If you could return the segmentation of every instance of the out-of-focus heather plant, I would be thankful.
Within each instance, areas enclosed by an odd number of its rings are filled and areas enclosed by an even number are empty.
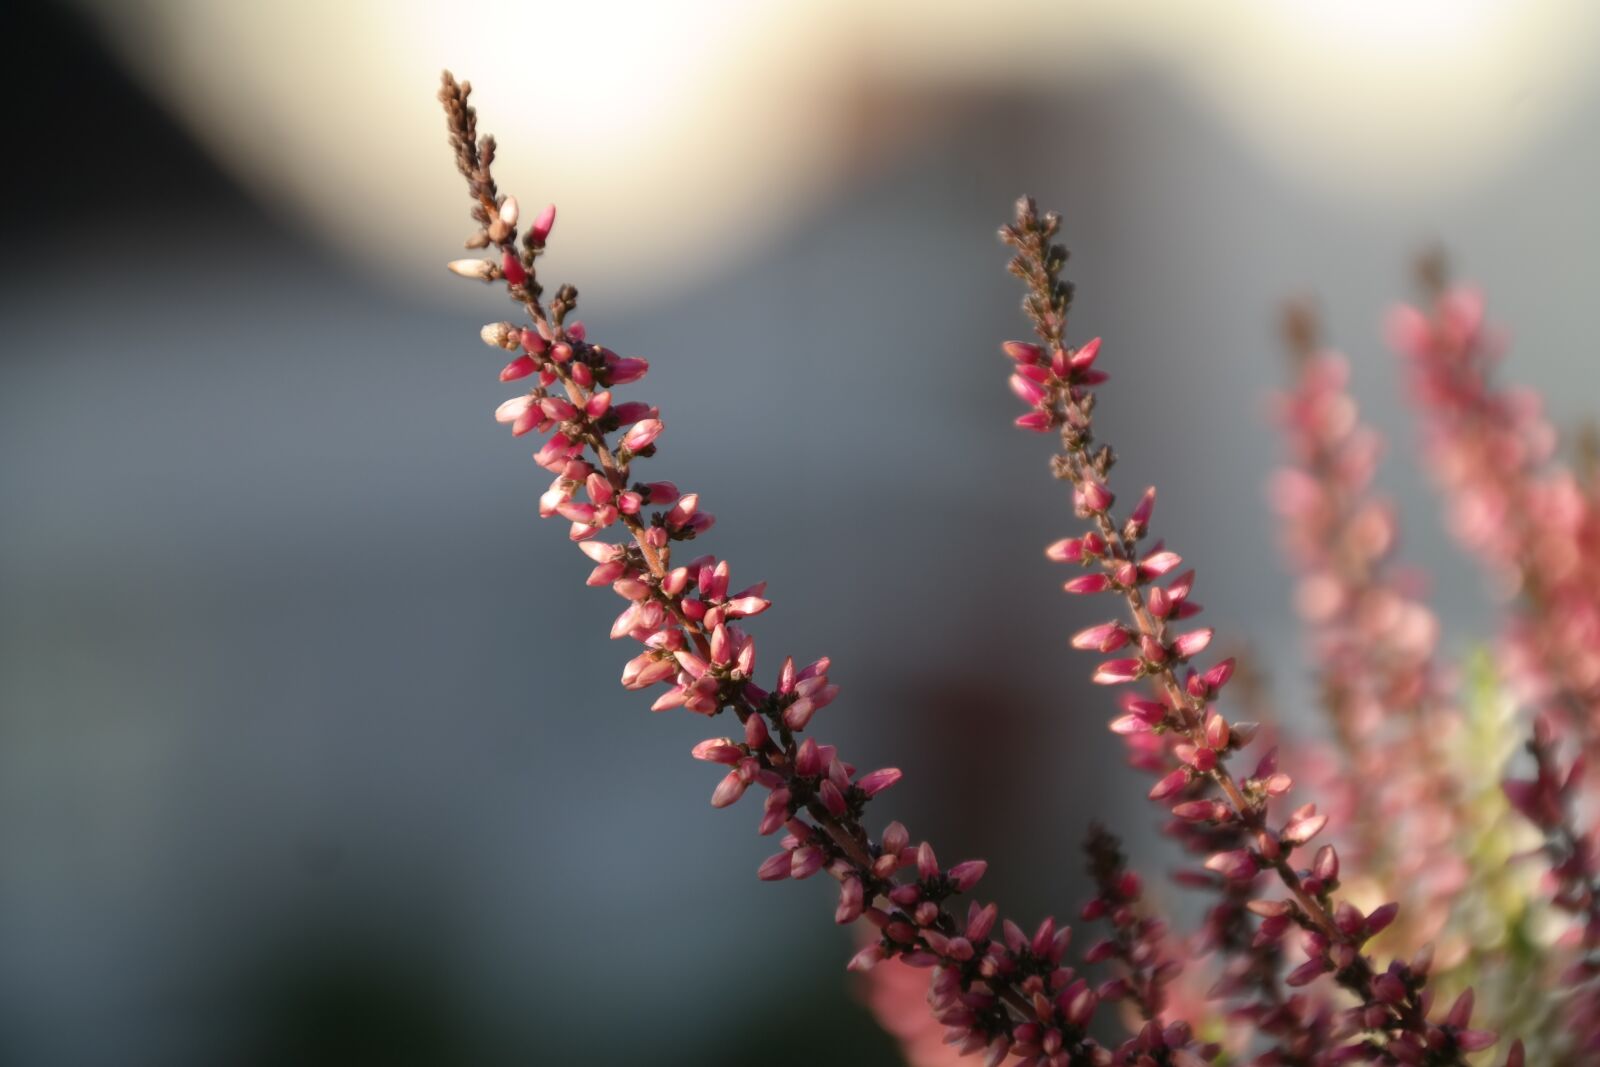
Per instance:
[[[1058,443],[1051,463],[1081,527],[1045,550],[1070,570],[1064,590],[1106,606],[1108,617],[1069,641],[1100,656],[1092,680],[1121,691],[1110,725],[1133,767],[1148,775],[1163,834],[1187,857],[1174,882],[1204,894],[1204,920],[1184,934],[1163,894],[1149,890],[1112,834],[1094,827],[1084,848],[1096,895],[1077,908],[1091,940],[1076,954],[1069,927],[1048,917],[1025,928],[974,896],[985,861],[942,862],[931,843],[877,814],[876,799],[901,777],[894,767],[864,773],[809,730],[838,694],[826,660],[759,666],[750,621],[770,608],[763,583],[735,587],[727,561],[689,547],[714,525],[698,495],[647,474],[665,429],[661,411],[622,392],[650,369],[588,338],[571,285],[547,294],[538,274],[556,216],[551,206],[525,225],[518,203],[495,186],[493,139],[479,136],[467,86],[446,74],[440,96],[476,226],[452,272],[505,289],[517,316],[482,327],[481,339],[509,359],[499,376],[522,390],[495,412],[515,435],[538,434],[535,461],[554,477],[538,510],[562,521],[591,566],[587,584],[610,587],[624,602],[610,635],[639,646],[621,670],[624,688],[655,692],[653,705],[728,723],[691,752],[720,770],[710,800],[719,809],[759,795],[758,833],[779,843],[755,873],[766,882],[826,875],[839,887],[834,919],[862,931],[852,960],[864,998],[916,1067],[938,1067],[967,1055],[1030,1067],[1393,1064],[1600,1064],[1600,848],[1585,824],[1596,795],[1581,771],[1600,743],[1600,486],[1553,463],[1553,434],[1528,395],[1497,389],[1489,372],[1502,347],[1471,291],[1435,286],[1432,311],[1397,311],[1390,332],[1412,367],[1430,464],[1451,500],[1452,527],[1487,563],[1514,606],[1496,654],[1458,668],[1440,659],[1440,623],[1422,599],[1423,582],[1398,564],[1396,509],[1372,491],[1380,440],[1359,421],[1344,360],[1319,344],[1309,315],[1292,319],[1293,375],[1275,404],[1287,458],[1271,485],[1328,739],[1298,738],[1279,756],[1278,737],[1299,724],[1243,722],[1233,659],[1206,658],[1214,633],[1194,624],[1196,572],[1152,532],[1156,490],[1143,488],[1119,509],[1114,452],[1097,438],[1096,392],[1108,380],[1100,339],[1070,342],[1060,219],[1023,200],[1002,232],[1035,337],[1001,345],[1025,411],[1016,424]]]

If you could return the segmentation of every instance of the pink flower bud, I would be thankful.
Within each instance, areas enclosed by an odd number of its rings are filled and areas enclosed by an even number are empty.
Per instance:
[[[507,382],[524,378],[536,372],[538,366],[530,356],[523,355],[508,363],[501,371],[499,377],[502,382]]]
[[[498,406],[495,412],[495,420],[500,423],[510,423],[515,421],[528,411],[533,402],[533,397],[529,395],[523,395],[506,400]]]
[[[1173,654],[1180,659],[1186,659],[1197,654],[1205,649],[1210,643],[1214,632],[1212,628],[1204,628],[1183,634],[1174,641],[1172,646]]]
[[[1151,517],[1156,497],[1156,491],[1154,487],[1149,487],[1145,492],[1130,515],[1130,522],[1142,529],[1147,526]]]
[[[1311,810],[1303,814],[1297,813],[1284,828],[1281,838],[1285,844],[1296,846],[1306,844],[1324,828],[1328,820],[1326,814],[1316,814],[1313,805],[1307,805]]]
[[[1121,684],[1133,681],[1142,676],[1143,664],[1139,659],[1127,658],[1110,660],[1102,663],[1098,666],[1092,677],[1095,683],[1104,685]]]
[[[1043,349],[1038,345],[1030,342],[1016,341],[1003,342],[1002,349],[1006,356],[1021,364],[1036,364],[1043,358]]]
[[[625,384],[642,379],[648,371],[649,365],[646,360],[634,358],[615,358],[608,356],[606,360],[608,382],[613,386]]]
[[[1253,877],[1259,869],[1254,857],[1247,848],[1216,853],[1207,859],[1205,867],[1232,881],[1243,881]]]
[[[502,261],[502,271],[507,281],[514,286],[522,286],[527,280],[527,273],[517,255],[513,252],[508,251],[503,254]]]
[[[857,787],[868,797],[872,797],[895,784],[902,778],[902,772],[897,768],[884,768],[865,775],[857,782]]]
[[[637,452],[648,446],[657,439],[663,428],[661,421],[657,419],[647,419],[634,425],[623,439],[623,445],[633,452]]]
[[[712,806],[719,808],[730,806],[742,797],[749,784],[736,770],[725,776],[718,784],[712,795],[711,802]]]
[[[950,880],[958,892],[969,892],[983,876],[987,868],[987,862],[982,860],[969,860],[956,864],[947,873]]]
[[[1071,644],[1074,648],[1104,652],[1110,652],[1127,645],[1129,637],[1128,631],[1120,623],[1108,622],[1081,631],[1072,637]]]
[[[1009,384],[1014,394],[1026,404],[1030,406],[1037,406],[1043,401],[1046,395],[1046,390],[1041,384],[1021,375],[1013,374],[1009,380]]]
[[[1074,370],[1087,370],[1097,358],[1103,339],[1096,337],[1087,342],[1074,351],[1069,361],[1069,367]]]
[[[544,245],[553,227],[556,217],[556,207],[553,203],[543,209],[532,224],[531,231],[535,245]]]
[[[1181,558],[1177,553],[1169,551],[1159,551],[1145,558],[1139,565],[1139,574],[1147,580],[1163,576],[1176,568],[1181,562]]]
[[[798,776],[808,778],[817,777],[823,769],[821,754],[817,742],[811,737],[802,742],[797,751],[794,764],[795,772]]]
[[[1085,482],[1077,491],[1078,502],[1086,510],[1090,512],[1104,512],[1114,503],[1114,496],[1101,482],[1091,480]]]

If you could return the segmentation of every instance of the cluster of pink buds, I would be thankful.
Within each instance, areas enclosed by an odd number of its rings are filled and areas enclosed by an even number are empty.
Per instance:
[[[1580,830],[1574,823],[1574,812],[1580,801],[1585,762],[1581,756],[1564,770],[1556,757],[1555,730],[1548,717],[1537,719],[1527,748],[1533,758],[1535,774],[1531,779],[1507,779],[1503,784],[1504,793],[1515,809],[1544,834],[1543,852],[1548,862],[1548,881],[1553,905],[1576,920],[1563,939],[1569,962],[1557,981],[1571,993],[1564,1010],[1577,1051],[1582,1055],[1600,1057],[1600,832]]]
[[[1600,931],[1595,919],[1595,836],[1578,828],[1576,815],[1600,802],[1600,789],[1582,773],[1585,765],[1600,758],[1600,476],[1593,469],[1581,475],[1555,460],[1556,431],[1543,414],[1537,393],[1496,385],[1494,372],[1506,349],[1505,335],[1486,324],[1483,294],[1469,287],[1446,287],[1438,262],[1427,262],[1420,273],[1432,299],[1428,311],[1401,305],[1390,314],[1389,342],[1407,361],[1415,405],[1422,419],[1428,465],[1447,497],[1451,530],[1484,564],[1513,604],[1502,640],[1500,667],[1536,718],[1528,747],[1536,762],[1536,778],[1504,782],[1505,796],[1544,836],[1552,905],[1576,919],[1561,944],[1573,961],[1555,981],[1570,996],[1563,1013],[1579,1055],[1600,1054]],[[1569,739],[1577,754],[1565,769],[1558,739]]]
[[[1533,391],[1497,387],[1492,374],[1506,347],[1503,335],[1485,324],[1483,296],[1476,289],[1443,287],[1435,271],[1425,274],[1435,295],[1430,313],[1406,305],[1391,312],[1389,341],[1407,360],[1415,403],[1422,419],[1428,465],[1447,494],[1451,530],[1490,568],[1503,590],[1521,600],[1506,632],[1503,660],[1507,675],[1521,686],[1524,700],[1564,724],[1592,755],[1600,752],[1600,486],[1551,461],[1557,437]]]
[[[1413,582],[1392,567],[1398,534],[1393,506],[1370,491],[1381,446],[1379,436],[1361,422],[1348,388],[1349,366],[1340,355],[1315,345],[1315,325],[1308,310],[1292,309],[1288,330],[1295,360],[1294,384],[1275,399],[1290,459],[1272,478],[1269,497],[1280,516],[1285,552],[1298,574],[1296,604],[1307,628],[1323,700],[1344,763],[1329,784],[1343,793],[1348,857],[1408,905],[1394,943],[1413,951],[1438,939],[1468,871],[1455,846],[1466,823],[1445,748],[1459,724],[1459,714],[1442,693],[1434,660],[1439,628],[1435,615],[1412,594]]]
[[[1182,1024],[1146,1029],[1113,1048],[1089,1035],[1100,997],[1066,960],[1071,930],[1047,917],[1030,935],[990,904],[972,901],[958,914],[953,899],[972,891],[986,870],[981,859],[943,866],[928,841],[915,841],[902,823],[890,822],[876,841],[867,833],[866,807],[901,776],[893,767],[862,774],[833,747],[803,734],[836,694],[826,658],[801,669],[786,659],[769,689],[757,684],[755,644],[741,624],[770,607],[761,584],[733,592],[728,564],[706,555],[678,565],[674,549],[712,527],[697,498],[666,482],[635,481],[635,465],[655,455],[663,424],[655,407],[614,397],[615,388],[641,379],[649,368],[592,342],[580,323],[567,320],[577,301],[576,289],[563,285],[547,307],[535,262],[546,250],[554,211],[546,211],[518,249],[515,201],[499,195],[490,172],[494,143],[476,138],[476,114],[466,101],[471,88],[446,76],[440,95],[459,168],[467,179],[478,230],[468,246],[500,248],[501,260],[450,266],[457,275],[503,284],[530,320],[525,326],[494,322],[481,331],[486,344],[515,354],[500,378],[531,383],[527,392],[502,404],[495,416],[516,434],[545,434],[534,460],[557,477],[540,502],[540,514],[568,521],[570,535],[593,565],[588,584],[609,586],[628,603],[612,627],[613,638],[630,637],[645,648],[625,665],[621,681],[629,689],[663,688],[654,709],[680,708],[712,718],[731,711],[739,728],[694,746],[695,758],[727,768],[711,793],[713,807],[730,807],[753,788],[765,793],[757,828],[762,836],[783,832],[780,851],[757,868],[762,880],[804,879],[824,871],[840,885],[835,919],[842,924],[864,919],[877,934],[849,963],[862,972],[887,959],[931,971],[929,1004],[949,1043],[962,1053],[983,1052],[990,1067],[1013,1060],[1028,1067],[1101,1067],[1201,1063]],[[609,530],[626,535],[617,542],[602,539]]]
[[[755,870],[762,881],[806,880],[824,874],[837,886],[834,920],[866,932],[849,968],[902,986],[910,970],[927,975],[926,1025],[894,1024],[908,1046],[927,1051],[930,1033],[956,1055],[980,1055],[987,1067],[1200,1067],[1222,1055],[1211,1019],[1180,1019],[1168,994],[1181,969],[1160,916],[1145,912],[1142,884],[1108,834],[1093,835],[1088,852],[1097,890],[1083,917],[1108,923],[1112,934],[1075,962],[1070,928],[1049,917],[1027,929],[972,895],[988,868],[982,859],[947,865],[900,821],[878,821],[872,803],[902,776],[896,767],[864,772],[811,731],[838,694],[829,662],[759,661],[749,622],[770,608],[764,583],[735,586],[728,561],[686,548],[714,526],[698,495],[645,475],[666,426],[657,407],[619,394],[646,376],[649,365],[598,345],[575,317],[577,291],[563,285],[547,300],[537,272],[556,221],[553,206],[520,231],[521,211],[494,183],[492,138],[478,138],[469,87],[446,75],[440,97],[477,228],[466,245],[491,253],[449,264],[457,276],[501,285],[527,321],[494,321],[481,330],[483,342],[509,359],[498,376],[522,390],[494,413],[517,436],[537,434],[536,464],[555,478],[539,500],[540,516],[560,520],[589,563],[588,585],[609,588],[624,602],[610,636],[635,642],[620,675],[625,689],[651,692],[655,711],[680,710],[723,723],[691,755],[716,769],[711,806],[730,809],[752,793],[756,831],[778,846]],[[1107,382],[1098,339],[1073,348],[1064,339],[1071,288],[1059,278],[1066,252],[1052,242],[1060,223],[1025,199],[1001,237],[1017,251],[1010,269],[1028,285],[1024,305],[1039,339],[1006,343],[1025,429],[1059,434],[1062,449],[1053,462],[1086,529],[1049,547],[1050,558],[1080,569],[1065,589],[1117,605],[1116,617],[1079,632],[1071,644],[1103,656],[1093,680],[1127,689],[1113,724],[1135,763],[1156,777],[1149,796],[1169,814],[1168,832],[1200,861],[1179,879],[1215,894],[1201,942],[1226,958],[1216,989],[1224,1011],[1265,1039],[1255,1064],[1327,1067],[1355,1062],[1460,1067],[1497,1038],[1474,1025],[1471,989],[1435,1013],[1429,951],[1381,962],[1371,954],[1371,940],[1397,920],[1398,904],[1358,908],[1341,889],[1341,858],[1333,845],[1316,843],[1330,819],[1315,803],[1289,801],[1293,784],[1271,749],[1235,766],[1259,727],[1227,717],[1219,702],[1234,677],[1235,661],[1202,662],[1213,632],[1191,625],[1195,576],[1164,543],[1148,541],[1156,494],[1147,489],[1121,518],[1109,478],[1115,455],[1094,439],[1095,388]],[[1393,617],[1362,624],[1370,605],[1340,619],[1352,625],[1383,625],[1393,659],[1365,665],[1367,684],[1423,698],[1431,692],[1427,641],[1405,645]],[[1575,879],[1562,890],[1575,910],[1594,911],[1593,847],[1558,822],[1539,823]],[[1345,576],[1336,598],[1378,601],[1406,616],[1412,603],[1383,581]],[[1103,1037],[1103,1001],[1123,1004],[1130,1032],[1119,1042]],[[1549,811],[1541,782],[1507,792],[1525,811]],[[1114,964],[1116,975],[1096,984],[1079,966]],[[1369,521],[1358,525],[1369,539],[1393,538]],[[1513,1043],[1505,1063],[1521,1067],[1521,1046]],[[1387,546],[1362,564],[1374,572]]]
[[[1495,1042],[1495,1034],[1469,1028],[1470,996],[1437,1022],[1429,1018],[1432,997],[1426,985],[1431,955],[1380,970],[1362,951],[1367,941],[1392,922],[1398,907],[1389,903],[1364,913],[1347,900],[1337,900],[1339,860],[1331,846],[1323,846],[1308,866],[1300,866],[1295,855],[1323,829],[1327,820],[1313,804],[1303,804],[1273,825],[1271,804],[1284,798],[1292,785],[1269,753],[1248,777],[1235,777],[1228,761],[1254,737],[1254,724],[1230,724],[1214,704],[1233,672],[1230,660],[1204,668],[1189,662],[1211,638],[1206,631],[1175,634],[1172,624],[1199,611],[1189,602],[1193,572],[1159,585],[1181,563],[1177,555],[1160,543],[1144,549],[1155,495],[1147,490],[1125,520],[1116,517],[1109,477],[1115,454],[1093,438],[1094,389],[1107,378],[1094,364],[1102,349],[1097,339],[1073,350],[1064,339],[1071,287],[1059,278],[1067,252],[1053,242],[1061,220],[1053,213],[1041,217],[1026,198],[1000,237],[1016,251],[1009,268],[1028,287],[1023,305],[1041,343],[1009,341],[1003,348],[1016,367],[1011,387],[1030,409],[1018,422],[1028,430],[1059,433],[1063,450],[1053,459],[1056,477],[1071,484],[1075,514],[1089,522],[1089,531],[1052,546],[1048,554],[1088,572],[1065,583],[1067,592],[1107,596],[1120,602],[1123,617],[1080,634],[1073,643],[1097,650],[1130,647],[1139,655],[1102,662],[1094,678],[1109,685],[1148,679],[1150,696],[1126,702],[1128,713],[1112,723],[1119,733],[1160,733],[1173,766],[1150,791],[1153,799],[1170,805],[1176,819],[1241,831],[1240,844],[1219,848],[1206,859],[1206,869],[1241,887],[1268,872],[1286,895],[1251,899],[1260,936],[1281,938],[1298,929],[1304,961],[1285,980],[1296,987],[1328,974],[1359,1002],[1343,1014],[1341,1058],[1379,1057],[1401,1062],[1465,1063],[1464,1057]],[[1216,793],[1196,800],[1191,791],[1198,782]]]
[[[1085,845],[1089,871],[1098,893],[1084,908],[1081,916],[1086,922],[1100,920],[1111,926],[1112,935],[1091,947],[1085,955],[1086,962],[1116,961],[1122,973],[1097,988],[1102,1001],[1130,1001],[1144,1023],[1160,1021],[1166,1012],[1166,988],[1182,970],[1182,963],[1169,952],[1166,939],[1167,923],[1141,911],[1142,882],[1137,873],[1129,869],[1118,840],[1101,826],[1093,825]]]

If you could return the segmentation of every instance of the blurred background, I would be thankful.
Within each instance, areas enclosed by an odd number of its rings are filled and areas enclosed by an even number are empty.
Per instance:
[[[1228,4],[866,0],[630,4],[13,0],[0,10],[9,109],[0,234],[0,1063],[37,1067],[232,1064],[895,1064],[841,968],[852,948],[819,884],[758,885],[755,810],[707,808],[715,776],[686,757],[706,726],[616,688],[625,650],[604,638],[618,602],[582,586],[585,564],[534,510],[547,479],[488,417],[507,390],[475,330],[506,313],[501,297],[443,273],[471,226],[433,95],[442,66],[474,81],[483,127],[501,137],[500,183],[529,209],[560,203],[547,280],[577,282],[592,337],[655,366],[640,395],[662,405],[669,430],[650,473],[698,490],[720,519],[707,548],[734,560],[736,584],[766,577],[777,606],[756,627],[765,657],[832,655],[844,693],[816,726],[864,766],[901,765],[908,778],[877,807],[937,841],[942,859],[990,858],[986,893],[1020,916],[1072,915],[1084,897],[1078,846],[1091,817],[1124,834],[1151,875],[1175,862],[1148,834],[1156,816],[1103,726],[1112,709],[1064,641],[1095,609],[1066,599],[1039,549],[1074,526],[1039,439],[1015,432],[996,341],[1025,333],[995,230],[1024,190],[1064,213],[1079,295],[1075,336],[1106,335],[1102,429],[1120,450],[1123,489],[1160,482],[1159,530],[1201,570],[1197,595],[1233,648],[1247,648],[1292,719],[1307,689],[1261,485],[1278,452],[1261,399],[1283,376],[1274,320],[1285,296],[1314,295],[1391,450],[1385,485],[1403,500],[1408,559],[1428,569],[1456,651],[1487,636],[1487,601],[1476,574],[1443,539],[1378,324],[1419,248],[1440,240],[1516,338],[1508,376],[1543,390],[1563,426],[1600,409],[1590,290],[1600,264],[1600,7],[1575,0],[1237,0]]]

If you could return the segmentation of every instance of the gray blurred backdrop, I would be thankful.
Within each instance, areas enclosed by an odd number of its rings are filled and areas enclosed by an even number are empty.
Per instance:
[[[294,156],[289,129],[242,110],[232,127],[327,202],[266,182],[172,98],[205,96],[205,81],[152,81],[182,4],[11,5],[2,14],[9,110],[0,305],[0,1062],[38,1067],[218,1064],[894,1064],[895,1050],[858,1007],[841,965],[852,950],[819,883],[759,885],[755,808],[709,809],[714,774],[687,757],[707,724],[684,714],[657,716],[614,684],[627,650],[604,637],[617,599],[582,586],[586,564],[534,510],[547,478],[488,416],[507,390],[475,332],[503,303],[439,269],[457,246],[412,236],[467,233],[466,211],[432,102],[439,57],[381,92],[426,120],[426,136],[385,141],[374,189],[414,174],[429,195],[351,235],[327,222],[338,209],[382,211],[342,182],[361,160]],[[1350,353],[1365,410],[1392,438],[1385,484],[1403,497],[1409,559],[1428,567],[1457,651],[1486,636],[1486,601],[1476,575],[1442,538],[1378,322],[1422,244],[1442,239],[1517,339],[1509,375],[1544,390],[1563,425],[1597,409],[1592,315],[1600,225],[1600,86],[1588,78],[1594,23],[1575,6],[1534,6],[1583,62],[1489,66],[1467,118],[1515,136],[1386,178],[1365,170],[1361,108],[1381,127],[1385,107],[1348,74],[1355,112],[1330,158],[1285,164],[1162,56],[1133,50],[1085,75],[1049,65],[1018,4],[982,62],[1006,75],[1014,34],[1026,76],[940,77],[933,44],[919,75],[896,76],[892,48],[921,42],[918,10],[885,3],[878,36],[830,35],[831,8],[789,5],[852,82],[825,102],[784,98],[779,140],[831,137],[827,173],[795,177],[717,168],[716,144],[685,145],[741,197],[738,217],[687,204],[678,273],[647,167],[609,175],[628,200],[563,211],[548,270],[579,283],[592,336],[655,367],[638,394],[662,405],[668,429],[650,473],[700,491],[720,520],[706,547],[733,560],[736,582],[768,578],[776,607],[756,627],[764,657],[833,655],[843,694],[815,725],[863,765],[900,765],[907,779],[877,807],[937,841],[942,858],[989,857],[987,892],[1019,915],[1074,914],[1083,896],[1076,847],[1091,816],[1126,834],[1151,875],[1174,862],[1148,835],[1156,817],[1103,726],[1112,709],[1064,638],[1097,614],[1063,596],[1039,548],[1074,526],[1040,438],[1015,432],[997,341],[1025,333],[994,231],[1022,190],[1063,211],[1079,295],[1076,336],[1106,335],[1102,424],[1126,491],[1159,482],[1158,528],[1201,570],[1196,594],[1229,644],[1249,647],[1293,717],[1305,684],[1261,485],[1277,454],[1261,398],[1282,376],[1273,320],[1285,295],[1316,294],[1333,337]],[[264,68],[328,96],[373,91],[361,61],[382,36],[323,38],[302,9]],[[543,200],[540,154],[605,156],[593,145],[515,140],[533,99],[488,92],[495,71],[459,70],[483,80],[484,128],[501,131],[525,209]],[[1520,31],[1476,43],[1487,54],[1545,39]],[[1071,14],[1052,9],[1047,32],[1073,45]],[[1116,31],[1170,35],[1155,12]],[[510,43],[477,63],[535,63]],[[1417,94],[1440,90],[1414,55]],[[1462,118],[1420,109],[1417,130]],[[605,37],[564,46],[604,57]]]

